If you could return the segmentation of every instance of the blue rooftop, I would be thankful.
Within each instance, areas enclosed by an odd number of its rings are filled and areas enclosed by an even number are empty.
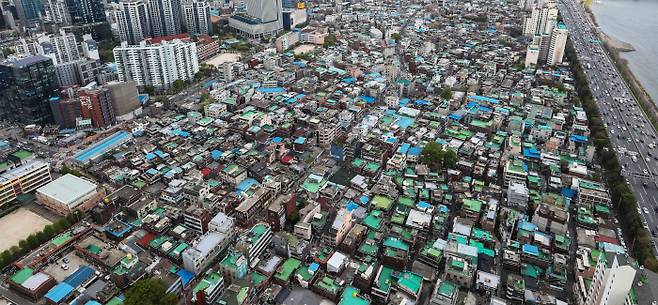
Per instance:
[[[342,82],[349,84],[353,83],[356,79],[357,78],[351,77],[347,77],[349,78],[344,78],[343,77]]]
[[[370,96],[366,96],[362,95],[363,96],[359,96],[359,98],[369,104],[373,104],[374,103],[376,99],[374,97]]]
[[[528,158],[535,159],[540,159],[541,155],[540,151],[533,147],[531,148],[523,148],[523,155]]]
[[[257,92],[266,93],[282,93],[286,91],[284,88],[280,87],[274,87],[268,88],[270,87],[261,87],[256,89]]]
[[[194,273],[191,272],[186,270],[187,269],[181,269],[176,273],[181,279],[184,287],[186,287],[194,277]]]
[[[216,149],[212,151],[211,152],[211,156],[213,160],[219,160],[223,154],[224,153]]]
[[[421,154],[422,150],[422,148],[415,146],[413,147],[411,147],[408,152],[407,155],[412,156],[419,156]]]
[[[522,230],[529,231],[533,231],[537,230],[538,226],[530,222],[524,221],[523,221],[519,223],[519,229]]]
[[[477,95],[471,95],[473,96],[469,96],[469,100],[480,101],[497,104],[499,103],[499,100],[494,98]]]
[[[96,143],[84,150],[76,154],[74,158],[80,162],[86,162],[97,158],[101,156],[125,142],[132,139],[132,135],[125,131],[117,131],[117,132],[106,138]]]
[[[537,246],[529,244],[524,244],[522,247],[522,251],[525,253],[535,256],[538,256],[539,254],[539,250]]]
[[[459,121],[460,120],[464,117],[463,116],[455,113],[448,115],[448,118]]]
[[[398,150],[399,153],[403,154],[407,154],[408,151],[411,146],[409,143],[403,143]]]
[[[247,190],[252,186],[258,184],[258,181],[252,178],[247,178],[242,181],[236,186],[236,193],[240,194],[241,193]]]
[[[580,135],[572,135],[571,137],[570,135],[570,140],[575,142],[582,143],[586,143],[588,139],[586,136]]]
[[[45,297],[49,300],[56,304],[60,303],[64,299],[74,290],[74,287],[64,282],[62,282],[55,286],[49,290]]]
[[[95,270],[91,268],[88,266],[80,266],[77,270],[63,281],[64,282],[72,286],[73,287],[77,287],[81,285],[83,283],[90,277],[94,274]]]
[[[173,133],[178,136],[185,138],[189,137],[190,135],[190,133],[186,131],[175,129],[177,130],[173,130]]]

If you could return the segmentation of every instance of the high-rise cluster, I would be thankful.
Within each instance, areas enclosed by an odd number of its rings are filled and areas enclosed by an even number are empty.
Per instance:
[[[169,88],[176,80],[189,80],[193,79],[195,73],[199,72],[199,67],[195,43],[177,40],[165,41],[155,44],[149,44],[144,41],[138,45],[130,45],[124,42],[121,46],[114,49],[114,57],[117,65],[119,80],[122,81],[134,80],[138,86],[151,86],[163,89]]]
[[[192,34],[207,34],[211,32],[210,15],[210,6],[206,1],[192,0],[123,0],[116,3],[110,4],[109,19],[113,31],[116,37],[131,44],[137,44],[146,38],[176,35],[186,32]]]
[[[21,38],[14,47],[17,53],[23,56],[43,55],[51,58],[55,69],[58,83],[61,87],[65,87],[75,85],[86,85],[92,82],[104,82],[111,79],[103,70],[100,62],[100,58],[96,41],[89,35],[83,35],[81,43],[77,41],[75,34],[61,30],[55,34],[46,33],[28,38]]]
[[[18,19],[23,25],[28,25],[38,21],[45,21],[64,26],[96,23],[105,21],[104,6],[102,0],[15,0],[14,4]]]
[[[527,49],[525,63],[525,67],[536,66],[539,64],[546,64],[552,66],[561,64],[563,59],[566,42],[568,35],[568,28],[563,24],[558,22],[557,18],[559,12],[555,2],[551,1],[541,2],[535,3],[532,7],[530,16],[525,18],[523,30],[524,35],[533,38]]]

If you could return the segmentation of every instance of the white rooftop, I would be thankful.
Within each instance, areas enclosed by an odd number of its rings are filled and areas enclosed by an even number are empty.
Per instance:
[[[96,191],[97,185],[86,180],[71,174],[67,174],[37,189],[37,193],[46,196],[63,203],[69,205],[75,202],[91,193]]]
[[[21,177],[29,173],[35,169],[49,164],[42,160],[38,159],[34,159],[25,164],[10,170],[0,175],[0,183],[5,183],[17,178]]]

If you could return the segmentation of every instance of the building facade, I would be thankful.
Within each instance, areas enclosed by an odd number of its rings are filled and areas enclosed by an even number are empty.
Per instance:
[[[135,81],[138,86],[151,86],[162,89],[167,89],[177,80],[190,81],[199,70],[199,66],[195,43],[191,42],[185,42],[178,40],[164,41],[159,44],[149,44],[142,42],[138,45],[129,45],[125,42],[120,46],[114,49],[114,56],[117,66],[117,70],[120,81]]]
[[[42,55],[37,55],[28,57],[8,60],[0,63],[0,98],[0,116],[8,120],[19,121],[26,124],[52,122],[52,113],[49,106],[49,98],[56,95],[58,84],[55,68],[50,58]]]
[[[105,128],[113,125],[116,121],[116,117],[113,108],[112,99],[108,88],[96,87],[94,83],[90,85],[82,88],[78,92],[78,99],[80,103],[81,115],[83,119],[92,119],[92,125],[97,128]]]
[[[48,163],[42,160],[36,159],[6,172],[0,175],[0,207],[15,200],[19,195],[31,192],[44,185],[51,182],[51,178],[50,167]]]

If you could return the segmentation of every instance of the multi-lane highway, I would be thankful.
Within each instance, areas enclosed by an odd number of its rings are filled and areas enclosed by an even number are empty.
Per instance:
[[[574,0],[558,0],[558,7],[565,23],[570,30],[570,35],[580,61],[586,74],[593,95],[598,105],[601,115],[622,168],[622,173],[627,179],[637,199],[640,213],[645,222],[645,228],[651,231],[655,239],[658,233],[658,186],[655,182],[655,177],[658,173],[658,135],[636,100],[631,91],[613,64],[612,60],[601,45],[599,31],[597,27],[590,19],[581,5]]]

